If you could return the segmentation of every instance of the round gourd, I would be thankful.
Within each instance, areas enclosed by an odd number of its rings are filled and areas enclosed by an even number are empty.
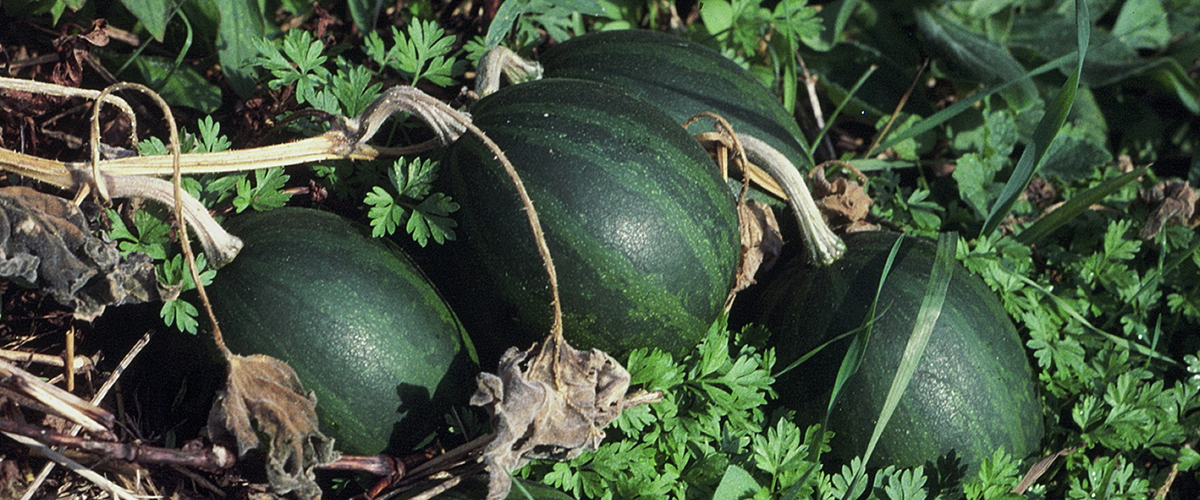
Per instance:
[[[956,262],[943,307],[920,363],[872,456],[872,465],[917,466],[953,450],[972,470],[999,447],[1020,458],[1037,451],[1043,430],[1041,408],[1023,346],[1013,324],[988,286]],[[801,265],[794,259],[766,285],[756,306],[757,322],[772,331],[772,342],[777,350],[779,367],[785,367],[820,344],[862,325],[874,297],[888,255],[896,238],[904,239],[881,293],[868,349],[857,374],[846,384],[828,424],[836,434],[832,446],[834,455],[846,459],[864,453],[909,338],[926,289],[936,249],[928,240],[879,231],[846,235],[847,254],[833,265],[818,269]],[[838,340],[776,381],[780,402],[819,422],[827,406],[833,382],[851,339]]]
[[[369,229],[333,214],[304,208],[283,208],[265,213],[253,213],[232,218],[227,228],[242,239],[245,246],[237,258],[219,271],[208,291],[227,345],[237,354],[261,353],[281,359],[293,367],[306,389],[315,392],[322,431],[336,440],[335,448],[347,454],[373,454],[388,450],[401,451],[425,438],[442,418],[449,404],[463,404],[473,387],[474,351],[459,321],[424,275],[398,247],[387,241],[370,237]]]
[[[558,273],[566,339],[578,348],[600,348],[616,356],[638,347],[656,347],[678,355],[693,348],[719,314],[733,282],[740,257],[738,225],[733,194],[720,177],[715,165],[693,138],[663,113],[609,85],[556,78],[510,86],[477,102],[471,110],[473,122],[500,146],[517,169],[541,219]],[[525,346],[549,333],[552,316],[548,281],[523,209],[513,185],[492,153],[474,135],[466,134],[450,148],[446,172],[452,196],[463,208],[456,214],[468,264],[454,266],[469,271],[455,307],[471,317],[489,315],[492,325],[475,331],[506,336],[498,343]]]
[[[799,139],[804,136],[795,120],[769,90],[744,68],[708,47],[665,33],[646,30],[618,30],[591,33],[568,40],[549,49],[539,59],[545,78],[573,78],[602,82],[622,88],[630,94],[658,106],[679,124],[701,112],[713,112],[728,120],[737,132],[757,137],[783,154],[798,167],[808,164]],[[689,128],[694,134],[711,130],[711,125],[701,120]]]

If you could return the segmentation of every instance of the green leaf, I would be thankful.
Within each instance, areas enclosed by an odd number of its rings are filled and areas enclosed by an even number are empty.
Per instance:
[[[372,84],[373,75],[366,67],[359,65],[352,65],[339,58],[337,73],[330,82],[330,86],[340,105],[341,110],[339,114],[346,116],[358,116],[378,97],[382,89],[382,84],[377,82]]]
[[[424,247],[431,238],[439,244],[455,239],[455,233],[452,229],[458,226],[448,215],[458,210],[459,205],[453,202],[450,196],[440,193],[434,193],[413,208],[410,218],[406,226],[406,230],[420,246]]]
[[[1094,133],[1086,128],[1077,126],[1070,122],[1065,122],[1061,128],[1057,136],[1046,151],[1039,170],[1046,176],[1054,176],[1064,180],[1084,179],[1091,175],[1096,166],[1104,164],[1112,160],[1112,155],[1107,148],[1107,135]]]
[[[1112,29],[1112,35],[1122,39],[1128,45],[1135,48],[1157,50],[1166,47],[1172,36],[1167,13],[1161,0],[1128,0],[1123,4]]]
[[[738,466],[731,464],[726,470],[712,497],[713,500],[738,500],[751,496],[761,488],[750,473]]]
[[[252,208],[257,211],[266,211],[284,206],[292,195],[281,190],[289,179],[281,166],[274,168],[255,170],[254,175],[255,181],[253,185],[244,177],[237,182],[236,194],[233,203],[237,213],[241,213],[248,208]]]
[[[1021,463],[1002,449],[997,449],[993,456],[983,461],[980,465],[975,479],[967,482],[963,485],[963,490],[967,498],[973,500],[977,499],[1016,500],[1025,497],[1011,493],[1020,480]]]
[[[1026,70],[1000,45],[932,11],[918,8],[914,13],[918,26],[927,39],[932,42],[931,46],[943,55],[945,61],[970,77],[987,84],[993,84],[1009,81],[1017,82],[1014,87],[1005,89],[1002,94],[1015,110],[1030,109],[1038,99],[1037,90],[1032,81],[1026,78]]]
[[[213,121],[211,115],[197,121],[197,130],[199,134],[199,148],[204,151],[209,152],[216,152],[228,150],[232,145],[226,136],[220,134],[220,123]]]
[[[148,86],[157,90],[169,104],[194,108],[209,115],[214,112],[222,105],[221,89],[210,82],[189,65],[177,66],[174,59],[157,56],[142,55],[130,60],[130,65],[136,71],[138,78]]]
[[[164,303],[160,311],[160,316],[163,320],[165,325],[169,327],[173,326],[180,331],[194,334],[197,332],[199,324],[196,318],[198,317],[198,311],[196,307],[187,301],[182,299],[177,299]]]
[[[994,231],[1008,214],[1033,177],[1041,163],[1047,150],[1065,121],[1073,103],[1082,71],[1090,35],[1090,24],[1086,0],[1076,0],[1078,39],[1078,54],[1076,68],[1050,105],[1039,123],[1021,156],[997,203],[993,206],[980,234],[986,235]]]
[[[995,177],[1005,166],[1008,158],[998,155],[984,156],[974,153],[969,153],[959,158],[952,176],[957,184],[960,197],[972,207],[982,217],[988,213],[988,207],[999,195],[1003,184],[994,181]]]
[[[508,0],[501,3],[484,39],[484,45],[489,49],[498,46],[512,31],[516,22],[519,32],[523,31],[520,18],[528,14],[532,19],[528,28],[538,25],[547,30],[552,38],[559,41],[564,40],[561,26],[569,24],[563,22],[576,13],[604,18],[609,17],[607,12],[599,2],[592,0]]]
[[[866,481],[861,479],[866,475],[865,459],[855,456],[849,464],[843,465],[839,473],[833,474],[830,479],[829,490],[825,498],[850,499],[856,499],[862,496],[868,486]]]
[[[108,209],[107,213],[114,229],[110,232],[110,237],[118,242],[118,248],[122,255],[127,255],[132,252],[141,252],[156,260],[165,259],[169,242],[170,225],[145,210],[138,210],[133,215],[134,231],[130,231],[116,211]]]
[[[673,388],[682,383],[684,375],[682,368],[673,359],[671,355],[657,349],[650,350],[644,349],[637,349],[630,353],[626,366],[631,376],[631,385],[642,385],[646,390],[664,390]]]
[[[401,196],[416,199],[420,199],[429,195],[432,187],[432,182],[437,179],[438,162],[431,159],[417,159],[412,161],[397,161],[393,164],[393,168],[388,172],[389,178]]]
[[[895,475],[890,476],[887,480],[884,490],[890,500],[923,500],[928,497],[928,492],[925,487],[927,481],[923,467],[919,466],[914,469],[906,469]]]
[[[166,27],[170,19],[174,2],[158,0],[120,0],[126,9],[135,16],[155,39],[161,43],[164,39]],[[84,2],[80,0],[74,10],[78,9]]]
[[[371,192],[367,193],[365,203],[371,207],[368,213],[372,230],[372,236],[377,237],[387,236],[393,234],[406,213],[404,208],[396,205],[392,196],[383,187],[375,186]]]
[[[437,85],[443,86],[452,85],[451,72],[454,60],[444,57],[453,50],[454,38],[445,34],[435,21],[418,21],[411,22],[405,35],[393,27],[393,38],[395,44],[389,54],[388,60],[394,68],[411,75],[413,85],[424,78]]]
[[[827,51],[840,42],[846,25],[858,4],[859,0],[836,0],[825,5],[817,14],[824,28],[820,33],[802,37],[806,45],[814,50]]]
[[[220,16],[217,33],[216,46],[221,66],[231,86],[243,98],[247,97],[254,91],[254,72],[247,62],[257,53],[254,43],[265,35],[262,14],[259,10],[259,3],[254,0],[215,0],[216,8]]]

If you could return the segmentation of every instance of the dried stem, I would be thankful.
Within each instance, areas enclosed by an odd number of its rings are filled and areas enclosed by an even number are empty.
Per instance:
[[[742,183],[737,202],[737,213],[739,221],[739,235],[741,247],[740,260],[737,273],[738,278],[728,292],[724,307],[725,312],[730,311],[740,288],[741,275],[745,272],[754,272],[747,270],[747,250],[752,244],[745,239],[747,225],[755,223],[748,216],[748,212],[742,209],[746,206],[750,183],[752,182],[751,170],[743,147],[732,125],[720,115],[710,112],[702,112],[688,119],[683,125],[685,129],[692,123],[703,116],[714,120],[714,127],[717,131],[716,143],[720,145],[716,150],[717,161],[720,166],[722,181],[728,176],[727,166],[730,156],[739,167],[743,175]],[[728,153],[731,148],[734,154]]]
[[[236,460],[231,452],[222,447],[192,451],[148,446],[135,443],[129,443],[82,438],[0,418],[0,431],[10,434],[29,438],[45,445],[60,446],[114,460],[118,460],[146,465],[157,464],[169,464],[209,470],[217,470],[232,467]]]
[[[489,50],[480,60],[477,67],[475,92],[479,98],[486,96],[498,90],[501,83],[501,76],[507,77],[509,82],[516,83],[541,79],[543,74],[543,69],[539,63],[522,58],[510,49],[502,46],[498,46]]]
[[[186,192],[182,192],[178,199],[182,203],[183,219],[195,232],[213,267],[220,267],[233,259],[243,246],[241,240],[226,231],[209,213],[207,209],[196,199]],[[136,197],[150,199],[168,206],[173,205],[175,200],[173,183],[158,178],[138,176],[117,176],[105,173],[104,179],[111,195],[118,198]]]
[[[83,427],[90,432],[102,436],[111,436],[109,428],[115,420],[115,416],[62,389],[47,382],[5,361],[0,361],[0,378],[6,385],[16,388],[20,392],[49,407],[57,414]]]
[[[153,90],[141,84],[122,82],[106,87],[97,101],[92,124],[92,146],[93,162],[92,173],[97,192],[102,198],[107,199],[106,177],[99,169],[98,124],[99,110],[104,96],[112,92],[125,89],[137,90],[149,96],[161,109],[167,122],[172,162],[172,193],[175,217],[180,223],[178,234],[182,251],[194,284],[212,326],[214,341],[227,360],[232,354],[224,342],[213,309],[205,291],[189,240],[186,221],[196,219],[207,219],[211,225],[206,222],[197,225],[197,233],[203,235],[202,239],[214,232],[228,234],[211,217],[199,202],[182,190],[181,183],[181,152],[178,128],[169,105]],[[219,253],[212,253],[214,265],[218,266],[232,259],[232,255],[220,253],[219,243],[207,240],[205,246]],[[240,249],[242,243],[231,235],[227,235],[232,240],[226,240],[225,244]],[[185,211],[185,198],[196,204],[188,206]]]
[[[0,89],[38,94],[51,95],[63,97],[78,97],[93,100],[97,99],[101,95],[100,91],[85,89],[29,80],[5,77],[0,77]],[[117,96],[108,95],[102,98],[106,103],[115,105],[124,113],[131,122],[131,141],[136,144],[137,140],[136,132],[137,128],[137,120],[132,108],[127,102]]]
[[[18,434],[4,431],[5,435],[14,440],[31,448],[51,460],[66,467],[72,471],[102,488],[116,498],[127,500],[137,500],[136,496],[127,490],[113,483],[99,474],[71,459],[53,450],[34,439]]]
[[[57,367],[63,367],[67,366],[63,356],[12,350],[0,350],[0,359],[16,363],[33,363]],[[76,356],[72,361],[71,368],[77,372],[86,372],[94,369],[95,361],[89,358]]]
[[[877,133],[873,142],[867,150],[869,154],[875,150],[886,135],[887,135],[898,116],[912,94],[921,76],[930,64],[930,60],[926,58],[922,65],[897,104],[884,127]]]
[[[760,166],[776,180],[788,196],[789,203],[802,232],[811,262],[817,265],[828,265],[840,258],[845,251],[845,244],[833,233],[824,220],[801,174],[785,156],[764,142],[752,136],[740,134],[738,136],[745,148],[745,152],[754,163]]]

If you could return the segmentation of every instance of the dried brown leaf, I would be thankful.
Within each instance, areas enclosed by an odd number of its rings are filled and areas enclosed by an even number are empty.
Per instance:
[[[162,289],[157,281],[152,261],[145,254],[135,253],[122,260],[114,242],[93,236],[82,213],[68,200],[20,186],[0,188],[0,276],[19,280],[24,284],[40,288],[62,304],[74,308],[76,318],[90,321],[101,314],[107,306],[163,300],[174,296],[178,291]]]
[[[534,459],[569,460],[585,450],[594,450],[604,438],[603,428],[616,419],[625,408],[658,401],[662,394],[639,392],[627,396],[631,376],[615,359],[600,350],[578,351],[564,342],[556,342],[552,337],[526,351],[510,348],[501,358],[497,374],[481,373],[478,378],[479,389],[471,399],[471,404],[485,407],[492,413],[495,437],[484,450],[482,460],[487,467],[489,476],[489,500],[498,500],[506,497],[511,486],[511,472]]]
[[[315,397],[304,389],[293,369],[282,361],[263,355],[230,355],[226,388],[217,397],[209,416],[207,432],[211,440],[218,443],[233,442],[240,456],[259,446],[259,432],[272,440],[267,445],[267,477],[273,492],[280,494],[292,494],[301,498],[320,498],[321,492],[315,481],[314,468],[337,459],[332,440],[319,432]]]
[[[1151,239],[1158,235],[1166,223],[1173,221],[1190,224],[1195,212],[1195,207],[1200,198],[1200,194],[1184,181],[1163,181],[1149,190],[1141,193],[1143,200],[1155,207],[1139,235],[1144,239]]]
[[[827,184],[826,190],[817,201],[820,209],[830,220],[833,224],[841,226],[852,225],[859,221],[863,221],[870,214],[870,207],[873,201],[866,193],[860,184],[838,177]]]
[[[741,235],[741,263],[733,293],[743,290],[755,283],[755,277],[759,270],[767,271],[772,267],[782,251],[783,242],[778,223],[770,207],[754,200],[747,200],[747,203],[738,205],[739,227]]]

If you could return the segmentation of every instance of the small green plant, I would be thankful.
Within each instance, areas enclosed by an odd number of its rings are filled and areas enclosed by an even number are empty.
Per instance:
[[[415,85],[423,79],[440,86],[447,86],[453,84],[455,58],[449,56],[454,50],[454,38],[446,35],[436,22],[415,20],[404,33],[392,27],[392,46],[388,49],[377,32],[371,32],[364,39],[364,51],[379,66],[396,70],[409,79],[411,85]]]
[[[413,159],[399,158],[388,171],[388,177],[391,182],[390,190],[380,186],[374,186],[371,192],[366,194],[364,202],[371,207],[368,213],[373,235],[378,237],[393,234],[400,225],[404,226],[406,232],[421,246],[425,246],[431,238],[439,244],[455,237],[454,229],[457,225],[449,216],[460,207],[446,194],[433,192],[431,184],[436,178],[438,162],[428,159]]]

